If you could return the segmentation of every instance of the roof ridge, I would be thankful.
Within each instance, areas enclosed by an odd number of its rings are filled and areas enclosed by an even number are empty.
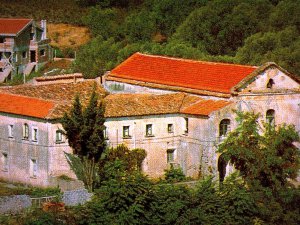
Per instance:
[[[150,57],[157,58],[162,58],[172,60],[188,62],[195,63],[199,63],[215,65],[215,64],[226,65],[237,66],[253,68],[257,68],[260,66],[255,66],[239,64],[230,63],[220,62],[206,61],[195,59],[189,59],[173,57],[174,56],[158,55],[149,54],[138,52],[137,52],[132,55],[132,56],[136,54],[137,54]],[[130,56],[128,59],[131,58]],[[125,59],[124,63],[126,61]]]

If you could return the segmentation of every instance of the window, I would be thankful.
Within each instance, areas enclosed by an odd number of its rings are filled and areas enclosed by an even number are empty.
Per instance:
[[[107,127],[104,127],[103,132],[103,138],[107,140],[108,138],[108,132]]]
[[[36,176],[37,178],[37,168],[38,170],[37,165],[37,160],[35,159],[31,159],[30,162],[30,176],[35,178]]]
[[[188,130],[189,124],[188,118],[185,118],[185,132],[184,130],[185,134],[188,134]]]
[[[230,131],[230,120],[228,119],[224,119],[220,122],[219,129],[219,135],[220,137],[224,137],[227,136],[227,135]]]
[[[29,137],[29,127],[27,123],[26,123],[24,124],[23,125],[23,139],[28,139]]]
[[[269,79],[268,83],[267,84],[267,88],[271,89],[275,83],[273,79]]]
[[[4,43],[5,40],[4,37],[0,37],[0,43]]]
[[[62,130],[56,130],[56,143],[61,143],[63,140],[63,134]]]
[[[27,58],[27,52],[25,51],[22,52],[22,57],[25,58]]]
[[[152,124],[147,124],[146,127],[146,136],[153,136]]]
[[[34,38],[34,33],[30,33],[30,40],[33,40]]]
[[[8,135],[9,137],[13,137],[14,133],[13,135],[13,127],[15,126],[11,125],[8,125]]]
[[[174,162],[175,156],[175,149],[168,149],[167,152],[167,163],[171,163]]]
[[[276,125],[275,124],[275,110],[271,109],[269,109],[268,111],[267,109],[266,116],[266,122],[272,126]]]
[[[168,124],[167,127],[168,133],[173,133],[174,131],[174,129],[173,124]]]
[[[40,56],[45,56],[45,50],[43,49],[41,50],[40,51]]]
[[[6,153],[2,153],[1,161],[2,163],[2,170],[4,171],[8,171],[8,154]]]
[[[37,142],[38,138],[38,129],[35,127],[33,127],[32,130],[32,141],[33,141]]]
[[[130,138],[131,137],[129,131],[129,126],[123,126],[123,138]]]

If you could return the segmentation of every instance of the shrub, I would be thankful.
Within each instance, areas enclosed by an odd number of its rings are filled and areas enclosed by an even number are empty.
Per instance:
[[[169,182],[177,182],[186,180],[186,178],[181,168],[174,168],[174,167],[172,164],[170,168],[171,169],[165,170],[165,180]]]

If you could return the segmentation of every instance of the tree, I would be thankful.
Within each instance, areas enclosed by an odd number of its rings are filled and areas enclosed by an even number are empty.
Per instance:
[[[239,124],[235,131],[230,133],[228,137],[224,142],[220,144],[218,151],[223,154],[225,160],[230,161],[239,172],[248,185],[253,188],[259,187],[266,188],[270,188],[272,192],[276,192],[288,185],[288,179],[293,179],[297,177],[297,174],[300,168],[299,151],[293,143],[299,141],[299,136],[294,126],[286,124],[275,126],[265,123],[262,129],[257,121],[260,115],[249,112],[237,112],[238,115],[237,120]]]
[[[96,95],[95,86],[92,93],[87,107],[83,109],[79,96],[76,96],[70,113],[65,113],[61,121],[63,127],[65,131],[65,135],[67,136],[69,145],[73,149],[75,156],[67,155],[67,159],[71,167],[79,179],[82,179],[89,190],[93,188],[97,179],[98,171],[98,162],[103,152],[106,148],[106,144],[103,132],[105,128],[104,123],[105,122],[104,115],[104,106],[102,102],[98,103],[98,95]]]

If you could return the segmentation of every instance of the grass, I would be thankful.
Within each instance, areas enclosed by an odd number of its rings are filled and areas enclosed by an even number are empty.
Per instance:
[[[13,184],[15,185],[4,183],[0,183],[0,196],[22,195],[28,195],[32,197],[36,197],[51,196],[60,194],[60,189],[58,188],[47,188],[31,187],[27,187],[23,185],[19,184]]]

